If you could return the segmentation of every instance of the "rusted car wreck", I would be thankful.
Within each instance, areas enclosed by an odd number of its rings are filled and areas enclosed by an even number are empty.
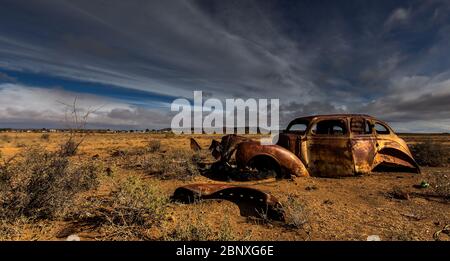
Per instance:
[[[251,168],[259,170],[274,170],[279,177],[286,176],[303,176],[336,177],[350,176],[366,174],[375,171],[400,171],[418,173],[421,172],[407,145],[401,138],[397,136],[388,124],[371,116],[354,114],[336,114],[311,116],[294,119],[280,135],[276,145],[262,145],[258,142],[238,135],[225,135],[220,142],[214,140],[211,144],[210,149],[215,157],[219,159],[218,164],[227,164],[234,153],[236,164],[239,169]]]
[[[220,142],[213,139],[209,149],[217,160],[212,166],[213,171],[228,173],[236,170],[240,173],[253,173],[249,170],[274,173],[279,177],[306,176],[329,177],[339,177],[361,175],[376,171],[398,171],[420,173],[420,170],[407,145],[402,139],[398,137],[387,123],[367,115],[347,114],[323,115],[295,118],[280,135],[276,145],[262,145],[259,141],[232,134],[223,136]],[[252,209],[265,212],[268,218],[279,220],[284,220],[284,212],[281,205],[275,197],[262,191],[253,188],[223,184],[191,184],[177,189],[174,194],[174,199],[188,203],[196,199],[224,199],[232,201],[238,204],[245,202],[249,203]],[[195,150],[202,150],[195,140],[191,138],[191,148]],[[231,167],[232,156],[236,162],[236,167]]]

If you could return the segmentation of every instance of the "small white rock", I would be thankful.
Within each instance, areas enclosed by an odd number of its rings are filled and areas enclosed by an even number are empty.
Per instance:
[[[370,235],[367,237],[367,241],[381,241],[381,238],[377,235]]]
[[[67,241],[79,241],[81,240],[80,237],[74,234],[73,235],[69,235],[66,240]]]

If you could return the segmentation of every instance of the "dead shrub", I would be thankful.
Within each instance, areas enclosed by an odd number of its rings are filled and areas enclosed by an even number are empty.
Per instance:
[[[449,156],[446,150],[445,146],[440,143],[434,142],[430,140],[420,143],[410,145],[411,153],[412,151],[413,156],[419,165],[424,166],[436,167],[440,167],[448,165],[449,161]]]
[[[136,177],[129,177],[126,181],[118,184],[116,190],[111,193],[109,197],[105,198],[93,198],[83,205],[78,212],[73,214],[72,218],[78,221],[94,221],[103,235],[100,239],[111,240],[124,240],[151,239],[151,236],[147,233],[150,228],[161,224],[161,222],[165,217],[168,199],[161,194],[153,185],[147,183],[141,179]]]
[[[63,157],[56,153],[49,152],[40,147],[32,147],[23,154],[23,159],[15,161],[5,162],[0,168],[0,177],[1,182],[0,191],[0,217],[7,220],[24,216],[33,219],[52,219],[63,216],[73,204],[76,195],[81,192],[94,188],[98,186],[97,176],[98,170],[97,166],[92,162],[76,164],[71,164],[67,157]]]
[[[287,227],[296,229],[305,228],[305,226],[308,222],[308,216],[307,212],[302,204],[292,195],[288,195],[287,201],[286,201],[284,205],[284,209],[286,213],[286,223]]]
[[[48,141],[50,140],[50,134],[46,133],[43,133],[40,137],[41,140]]]
[[[65,142],[60,145],[59,153],[61,157],[68,157],[76,155],[78,148],[81,143],[82,142],[77,142],[75,141],[71,138],[70,138]]]
[[[148,150],[150,153],[154,153],[160,151],[161,147],[161,142],[158,140],[153,140],[149,141],[147,146]]]

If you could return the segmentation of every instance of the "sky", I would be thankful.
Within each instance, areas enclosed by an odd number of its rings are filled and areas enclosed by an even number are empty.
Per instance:
[[[281,126],[294,118],[314,114],[337,113],[366,113],[386,121],[398,132],[450,132],[450,1],[379,1],[358,1],[216,0],[144,0],[140,1],[100,0],[53,1],[39,0],[0,0],[0,128],[63,128],[67,107],[75,98],[80,111],[93,110],[88,120],[89,128],[138,129],[169,128],[173,113],[169,111],[171,102],[178,98],[193,99],[193,90],[202,90],[204,98],[276,98],[280,100]]]

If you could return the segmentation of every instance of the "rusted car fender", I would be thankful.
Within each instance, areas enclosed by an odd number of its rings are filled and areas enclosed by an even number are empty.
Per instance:
[[[384,143],[380,143],[378,149],[376,154],[375,154],[372,166],[372,170],[378,169],[383,167],[392,168],[396,168],[401,167],[405,168],[405,171],[416,173],[420,174],[420,169],[418,164],[414,159],[406,144],[402,145],[395,142],[388,142]]]
[[[224,184],[190,184],[177,188],[172,196],[172,200],[188,204],[193,203],[197,200],[206,200],[221,199],[230,201],[236,203],[245,214],[254,216],[265,215],[272,220],[284,221],[285,217],[285,213],[281,203],[280,203],[276,197],[261,190],[244,186],[236,186]]]
[[[284,174],[293,175],[298,177],[305,176],[309,176],[308,171],[300,159],[290,151],[278,145],[262,145],[258,142],[243,142],[238,145],[235,156],[238,167],[258,167],[257,164],[272,164],[275,169],[282,173],[277,173],[284,175]]]

